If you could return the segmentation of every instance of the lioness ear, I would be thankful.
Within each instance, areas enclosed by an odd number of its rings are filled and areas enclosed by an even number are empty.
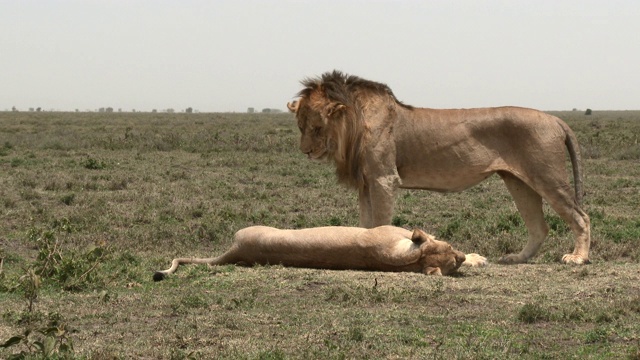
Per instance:
[[[346,107],[344,104],[339,103],[335,102],[337,103],[333,103],[329,106],[328,107],[326,117],[329,118],[337,114],[341,111],[347,108]]]
[[[297,100],[292,101],[294,102],[288,103],[287,102],[287,106],[290,112],[295,113],[297,112],[299,105],[299,101]]]
[[[431,240],[431,237],[423,231],[419,229],[415,228],[413,232],[411,240],[416,244],[419,245],[423,243],[427,242]]]

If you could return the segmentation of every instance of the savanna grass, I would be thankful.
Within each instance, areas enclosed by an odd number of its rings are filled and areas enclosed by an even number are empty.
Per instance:
[[[0,344],[28,328],[45,328],[54,319],[63,321],[79,332],[71,334],[74,356],[82,358],[344,358],[574,358],[620,358],[637,356],[640,339],[640,251],[638,137],[640,133],[640,112],[593,112],[588,116],[578,112],[557,112],[576,132],[582,148],[585,173],[585,207],[592,220],[592,266],[570,267],[559,264],[560,257],[574,246],[570,229],[545,205],[545,217],[552,231],[533,264],[466,270],[458,277],[435,278],[414,274],[289,269],[278,266],[252,268],[185,266],[163,283],[151,282],[153,271],[167,267],[172,256],[209,256],[226,250],[236,230],[254,224],[291,228],[331,225],[357,226],[357,198],[354,192],[337,185],[331,165],[309,161],[298,151],[298,131],[291,114],[0,113],[0,210],[4,219],[0,224],[0,313]],[[423,228],[466,252],[479,252],[494,261],[506,252],[519,251],[526,241],[526,228],[500,178],[493,177],[463,193],[441,194],[408,189],[399,193],[393,223],[398,226]],[[42,281],[30,310],[20,280],[28,270],[43,268]],[[15,348],[0,349],[0,359],[20,351]]]

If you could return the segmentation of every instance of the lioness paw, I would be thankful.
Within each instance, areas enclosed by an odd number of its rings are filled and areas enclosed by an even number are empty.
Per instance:
[[[486,257],[480,255],[475,253],[470,253],[472,254],[467,254],[465,255],[466,259],[465,260],[462,264],[463,266],[478,267],[482,267],[488,265],[488,261]]]
[[[432,275],[441,276],[443,275],[441,269],[438,267],[428,267],[422,271],[427,275]]]
[[[566,264],[581,265],[586,264],[590,264],[590,260],[586,259],[579,255],[571,254],[565,254],[562,259],[562,262]]]

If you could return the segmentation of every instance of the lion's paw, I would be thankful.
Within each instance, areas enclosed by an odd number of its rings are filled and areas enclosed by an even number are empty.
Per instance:
[[[523,259],[519,254],[509,254],[500,258],[498,261],[499,264],[508,265],[526,263],[527,260]]]
[[[562,258],[562,262],[566,264],[578,265],[589,264],[591,264],[590,263],[589,259],[586,259],[579,255],[571,254],[565,254]]]
[[[464,266],[477,267],[481,267],[486,266],[488,265],[488,261],[486,257],[480,255],[475,253],[470,253],[472,254],[466,254],[465,256],[465,260],[462,265]]]

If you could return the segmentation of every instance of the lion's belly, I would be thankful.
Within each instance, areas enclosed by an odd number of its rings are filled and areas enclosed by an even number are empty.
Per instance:
[[[452,192],[461,191],[473,186],[484,180],[497,171],[506,170],[507,166],[502,156],[482,143],[471,139],[460,141],[453,139],[442,139],[438,142],[434,143],[422,140],[411,139],[398,144],[396,163],[398,174],[401,179],[401,187],[406,188],[425,189],[444,192]],[[415,152],[416,147],[424,150]]]
[[[493,174],[497,170],[484,168],[482,170],[472,171],[446,171],[438,170],[422,171],[408,169],[403,171],[399,169],[399,175],[401,179],[401,188],[414,189],[420,189],[443,192],[456,192],[465,190],[481,182]]]

